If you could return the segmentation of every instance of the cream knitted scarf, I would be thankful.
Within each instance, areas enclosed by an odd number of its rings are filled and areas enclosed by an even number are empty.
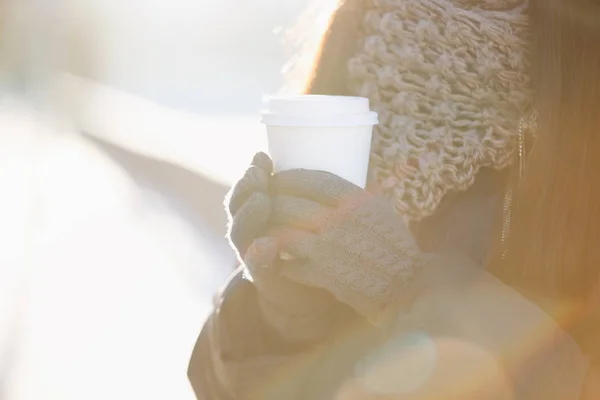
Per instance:
[[[530,83],[528,75],[527,38],[528,33],[527,0],[365,0],[365,12],[357,51],[348,62],[348,82],[351,93],[369,98],[380,118],[372,148],[371,167],[381,187],[397,211],[406,220],[419,220],[433,213],[445,194],[453,190],[466,190],[473,182],[480,167],[504,168],[511,162],[516,145],[519,119],[528,110],[530,103]]]

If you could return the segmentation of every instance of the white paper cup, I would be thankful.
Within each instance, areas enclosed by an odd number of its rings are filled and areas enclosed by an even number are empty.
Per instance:
[[[360,97],[312,95],[298,95],[268,98],[267,108],[262,115],[262,122],[266,125],[269,152],[274,164],[274,171],[280,171],[299,168],[326,171],[339,176],[363,188],[366,186],[373,126],[377,124],[377,114],[369,109],[369,99]]]

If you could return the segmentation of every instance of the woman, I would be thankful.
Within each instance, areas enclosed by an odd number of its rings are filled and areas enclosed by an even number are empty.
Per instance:
[[[388,205],[334,176],[316,171],[292,171],[271,175],[269,160],[260,154],[232,192],[228,207],[231,214],[230,238],[253,280],[238,273],[221,295],[196,345],[188,373],[199,398],[462,398],[577,399],[598,398],[596,371],[586,361],[594,353],[580,332],[589,333],[597,281],[596,255],[598,187],[593,182],[595,134],[600,124],[595,110],[600,99],[600,6],[590,1],[533,0],[530,7],[521,0],[463,2],[458,0],[406,1],[381,0],[368,2],[348,0],[335,12],[307,92],[368,96],[381,118],[373,145],[372,169]],[[489,269],[514,288],[508,287],[487,272],[472,267],[467,258],[487,266],[488,243],[496,248]],[[401,221],[408,221],[422,248],[443,255],[438,257],[422,254]],[[520,161],[511,172],[506,195],[503,170],[515,156]],[[535,109],[539,111],[539,125],[526,124]],[[581,348],[565,332],[577,334]],[[458,368],[470,362],[474,369]]]

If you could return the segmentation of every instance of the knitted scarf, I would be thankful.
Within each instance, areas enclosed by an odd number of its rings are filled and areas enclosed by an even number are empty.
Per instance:
[[[345,0],[335,13],[324,39],[314,72],[307,88],[308,93],[347,94],[369,97],[373,110],[379,112],[380,124],[376,127],[372,146],[371,169],[389,202],[406,221],[418,221],[433,213],[447,193],[469,189],[481,167],[502,169],[512,161],[516,146],[519,120],[530,106],[530,82],[528,74],[528,33],[527,0]]]

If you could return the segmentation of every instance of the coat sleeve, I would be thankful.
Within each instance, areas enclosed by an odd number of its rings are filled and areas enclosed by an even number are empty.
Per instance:
[[[246,400],[291,399],[301,398],[302,388],[310,378],[310,369],[307,364],[316,360],[313,349],[319,345],[315,343],[288,343],[276,331],[263,321],[259,309],[257,292],[252,282],[245,274],[242,268],[238,268],[215,298],[215,303],[213,311],[205,323],[194,348],[188,368],[188,377],[198,400],[227,400],[242,399]],[[294,371],[294,374],[281,374],[286,371]]]

